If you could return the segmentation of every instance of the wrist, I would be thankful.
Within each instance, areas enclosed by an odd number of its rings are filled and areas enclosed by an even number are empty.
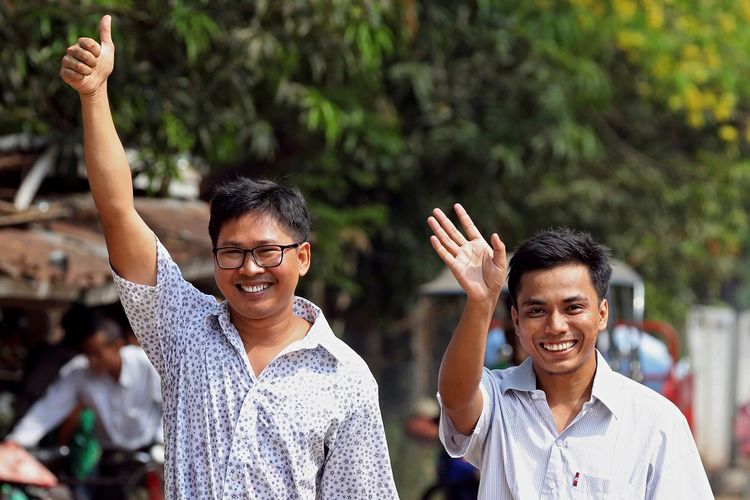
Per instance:
[[[83,104],[96,103],[107,99],[107,85],[106,81],[91,92],[83,92],[79,91],[79,97],[82,103]]]

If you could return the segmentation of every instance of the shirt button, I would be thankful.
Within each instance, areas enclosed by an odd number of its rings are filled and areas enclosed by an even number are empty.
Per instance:
[[[556,481],[552,480],[549,481],[549,486],[552,490],[556,489]]]
[[[555,442],[558,447],[562,447],[563,443],[564,442],[560,439],[557,439],[559,440],[555,440],[557,441]]]
[[[532,392],[532,399],[537,400],[541,399],[540,398],[540,395],[538,393],[534,392],[533,394]]]

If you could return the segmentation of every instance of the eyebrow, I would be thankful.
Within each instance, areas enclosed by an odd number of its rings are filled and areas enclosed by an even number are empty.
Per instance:
[[[241,242],[233,240],[222,240],[218,246],[229,246],[241,248],[245,248]],[[273,240],[260,240],[254,245],[249,248],[253,248],[258,246],[269,245],[281,245]]]
[[[525,307],[532,306],[546,305],[548,303],[541,299],[536,298],[532,297],[520,304]],[[564,299],[563,303],[585,302],[588,303],[589,301],[587,297],[582,295],[574,295]]]

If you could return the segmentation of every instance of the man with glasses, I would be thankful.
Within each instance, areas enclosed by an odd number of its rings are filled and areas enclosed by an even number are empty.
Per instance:
[[[185,281],[169,254],[134,209],[129,166],[114,126],[107,101],[107,79],[115,63],[109,16],[104,16],[100,26],[100,43],[85,37],[69,48],[62,62],[60,77],[78,91],[82,103],[85,157],[92,193],[103,226],[116,286],[134,331],[162,377],[166,450],[165,484],[168,498],[368,498],[397,499],[378,402],[377,384],[362,359],[334,335],[319,308],[294,294],[299,278],[308,272],[311,258],[310,221],[305,200],[297,189],[272,182],[239,178],[218,188],[212,200],[209,228],[215,259],[215,280],[225,299],[220,304]]]

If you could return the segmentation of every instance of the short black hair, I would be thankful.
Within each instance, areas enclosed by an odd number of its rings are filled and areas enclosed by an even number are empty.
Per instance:
[[[521,278],[524,273],[542,269],[547,269],[562,265],[573,263],[580,263],[587,267],[594,287],[600,300],[606,296],[612,272],[610,261],[611,251],[607,246],[597,243],[589,233],[574,230],[564,227],[540,232],[521,243],[515,251],[509,263],[508,286],[510,297],[513,305],[517,307],[517,298]]]
[[[123,339],[123,331],[119,324],[111,318],[100,311],[86,306],[80,303],[73,303],[63,316],[61,320],[61,325],[65,333],[63,344],[76,350],[81,350],[83,342],[97,333],[103,333],[106,344],[111,345],[117,341]]]
[[[269,216],[279,223],[297,242],[308,241],[311,223],[307,204],[303,195],[296,187],[265,179],[252,179],[240,176],[227,181],[217,187],[212,198],[210,206],[209,234],[215,248],[222,227],[227,221],[236,219],[248,213],[253,212]]]

